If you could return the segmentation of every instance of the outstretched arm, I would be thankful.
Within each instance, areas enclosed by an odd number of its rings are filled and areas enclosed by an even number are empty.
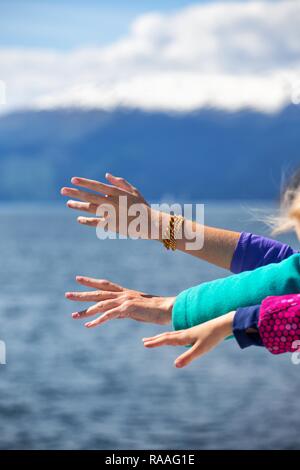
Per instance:
[[[232,334],[232,325],[235,312],[231,312],[201,325],[200,325],[184,330],[163,333],[153,337],[144,338],[143,340],[145,348],[153,348],[166,345],[170,346],[192,346],[178,357],[174,362],[175,367],[180,368],[187,366],[190,362],[207,353],[214,348],[227,337]]]
[[[143,338],[145,348],[153,348],[163,346],[192,346],[177,358],[174,365],[178,368],[184,367],[194,360],[205,354],[214,348],[227,337],[233,334],[242,349],[252,345],[263,346],[273,354],[277,355],[288,352],[297,353],[296,361],[299,362],[300,344],[300,293],[281,296],[271,296],[263,300],[262,304],[257,306],[242,308],[196,326],[183,330],[163,333],[153,337]]]
[[[239,332],[250,327],[256,322],[248,322],[249,311],[259,309],[259,304],[268,296],[276,296],[300,292],[300,253],[279,264],[274,264],[260,268],[255,271],[232,276],[203,284],[184,291],[176,297],[160,297],[125,288],[106,280],[100,280],[79,276],[76,279],[79,284],[94,289],[87,292],[66,292],[66,298],[73,301],[94,303],[88,309],[75,311],[72,315],[74,319],[88,319],[94,316],[99,315],[95,320],[89,321],[84,326],[93,327],[115,318],[129,318],[139,321],[161,324],[168,324],[173,321],[174,330],[183,330],[206,322],[226,314],[230,311],[237,311],[236,319],[244,319],[248,321],[235,322],[235,335],[238,340]],[[247,307],[252,305],[258,305],[257,307]]]
[[[200,225],[190,220],[184,220],[185,230],[181,239],[177,240],[177,249],[223,268],[230,270],[235,273],[252,270],[271,263],[277,263],[296,253],[291,247],[276,241],[249,233],[233,231]],[[78,222],[83,225],[94,227],[105,225],[106,220],[95,216],[99,207],[103,204],[111,204],[118,213],[122,203],[119,196],[126,196],[128,210],[132,205],[140,204],[145,210],[149,221],[153,221],[159,235],[159,240],[162,241],[163,229],[168,223],[170,215],[163,212],[158,212],[152,208],[137,189],[123,178],[117,177],[107,173],[106,178],[109,184],[77,177],[72,178],[71,182],[75,187],[64,187],[61,191],[62,195],[73,198],[66,203],[69,208],[89,213],[89,217],[78,217]],[[187,248],[190,241],[185,234],[202,233],[204,243],[201,249],[193,249]],[[117,222],[116,231],[127,236],[127,227],[121,227]],[[141,238],[150,239],[151,235],[148,229],[140,234]]]

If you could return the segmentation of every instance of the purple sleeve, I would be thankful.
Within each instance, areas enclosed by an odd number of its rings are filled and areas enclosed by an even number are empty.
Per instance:
[[[245,271],[250,271],[262,266],[263,266],[273,263],[278,263],[298,252],[293,250],[289,245],[261,236],[246,232],[242,232],[233,256],[231,266],[231,271],[236,274]]]
[[[234,317],[233,326],[233,333],[236,340],[241,348],[243,349],[252,345],[263,346],[258,329],[258,325],[260,309],[260,304],[255,306],[247,307],[237,309]],[[255,333],[247,333],[248,328],[252,328],[258,331]]]

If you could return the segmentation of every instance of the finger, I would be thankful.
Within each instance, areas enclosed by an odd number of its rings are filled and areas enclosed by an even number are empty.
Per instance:
[[[189,340],[187,339],[183,333],[178,334],[177,332],[167,332],[154,338],[151,340],[145,340],[144,342],[144,346],[148,348],[153,348],[167,345],[176,346],[189,344]]]
[[[146,337],[141,340],[144,341],[151,341],[161,337],[167,334],[168,333],[168,334],[177,335],[185,331],[183,330],[176,330],[178,331],[169,332],[160,333],[160,334],[150,337]]]
[[[120,293],[108,291],[90,291],[88,292],[67,292],[65,293],[65,297],[69,300],[75,301],[90,302],[98,302],[103,300],[114,299],[118,297]]]
[[[112,309],[94,320],[94,321],[86,323],[85,326],[85,327],[90,328],[95,327],[110,320],[117,318],[120,316],[120,311],[119,307]]]
[[[124,192],[118,188],[97,181],[84,178],[75,177],[71,179],[71,183],[77,186],[83,187],[109,196],[118,196],[120,195]]]
[[[119,302],[115,300],[110,300],[106,301],[100,302],[96,304],[85,310],[72,313],[72,317],[75,319],[80,319],[96,315],[96,314],[106,312],[114,308],[119,306]]]
[[[77,210],[87,212],[92,214],[96,214],[99,206],[95,204],[90,203],[86,203],[70,200],[67,203],[67,207]]]
[[[97,227],[102,223],[106,222],[105,218],[89,218],[80,216],[80,217],[77,218],[77,221],[82,225],[90,226],[93,227]]]
[[[103,279],[96,279],[83,276],[78,276],[77,275],[76,280],[79,284],[89,287],[101,290],[108,291],[120,292],[125,290],[124,288],[119,285]]]
[[[115,176],[110,174],[111,173],[106,173],[106,175],[105,176],[108,181],[119,188],[129,192],[132,194],[136,192],[137,191],[135,187],[132,185],[126,180],[124,178]]]
[[[68,196],[85,202],[94,204],[98,206],[102,204],[106,205],[112,201],[105,197],[106,196],[101,196],[96,194],[84,191],[79,190],[75,188],[73,188],[65,187],[61,189],[61,194],[64,196]]]
[[[193,346],[175,360],[175,367],[178,368],[182,368],[186,366],[195,359],[205,353],[204,352],[199,345],[199,343],[195,343]]]

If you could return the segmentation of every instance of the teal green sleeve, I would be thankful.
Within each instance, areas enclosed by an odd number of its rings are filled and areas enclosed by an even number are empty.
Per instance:
[[[273,295],[282,295],[300,292],[300,254],[296,254],[278,264],[272,264],[259,268],[254,271],[245,272],[222,279],[202,284],[184,291],[177,297],[173,308],[172,319],[174,330],[185,329],[197,325],[237,309],[237,308],[260,304],[265,297]]]

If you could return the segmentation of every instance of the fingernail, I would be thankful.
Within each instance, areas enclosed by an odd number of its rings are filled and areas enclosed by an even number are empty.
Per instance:
[[[62,188],[61,190],[61,194],[64,195],[65,195],[66,189],[67,188]]]
[[[93,324],[93,322],[89,322],[85,324],[85,327],[90,328]]]
[[[109,173],[105,173],[107,174],[104,176],[108,177],[113,176]]]
[[[80,317],[80,313],[78,312],[74,312],[73,314],[72,312],[72,317],[75,318],[79,318]]]
[[[77,220],[79,223],[84,224],[85,224],[86,221],[85,218],[81,217],[78,217]]]
[[[175,364],[174,364],[176,368],[181,368],[182,367],[182,363],[178,361],[179,362],[175,362]]]
[[[66,292],[65,295],[66,298],[69,298],[72,294],[70,292]]]
[[[75,184],[79,183],[79,179],[75,177],[74,176],[71,180],[72,185],[73,184]]]

